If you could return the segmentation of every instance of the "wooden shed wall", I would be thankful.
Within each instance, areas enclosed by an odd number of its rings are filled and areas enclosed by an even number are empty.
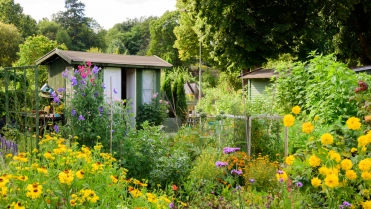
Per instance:
[[[249,98],[250,100],[254,100],[255,98],[264,94],[265,88],[270,86],[271,83],[269,79],[250,79],[250,83]]]
[[[53,62],[51,62],[48,66],[49,73],[48,74],[48,82],[49,86],[55,90],[56,90],[59,88],[65,88],[65,80],[62,76],[62,73],[66,68],[67,67],[65,62],[61,59],[58,59]]]

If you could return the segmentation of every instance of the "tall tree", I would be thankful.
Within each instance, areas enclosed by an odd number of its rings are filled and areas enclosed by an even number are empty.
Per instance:
[[[85,51],[92,47],[105,48],[104,38],[104,33],[101,35],[102,29],[101,27],[93,18],[85,17],[85,4],[77,0],[65,0],[65,5],[66,11],[61,11],[54,15],[53,19],[58,23],[65,29],[66,29],[68,34],[71,38],[71,46],[69,46],[70,49],[80,51]]]
[[[19,44],[21,43],[22,39],[21,34],[20,34],[15,26],[10,24],[5,24],[1,22],[0,23],[0,66],[4,67],[8,67],[12,65],[13,62],[17,60],[17,53],[19,49]]]
[[[34,65],[38,59],[55,48],[64,49],[67,47],[63,44],[59,44],[55,41],[51,40],[48,38],[42,35],[37,35],[39,36],[31,36],[27,38],[23,44],[20,44],[19,48],[20,48],[18,55],[19,55],[19,59],[16,64],[16,66]],[[40,67],[39,70],[39,80],[42,84],[43,83],[47,81],[47,74],[48,76],[47,69],[44,67]]]
[[[22,35],[23,39],[29,36],[31,36],[37,33],[37,26],[36,22],[31,16],[23,14],[23,9],[20,4],[14,2],[14,0],[0,0],[0,21],[7,24],[12,24],[16,26]]]
[[[179,25],[179,20],[180,16],[178,11],[170,11],[172,12],[166,11],[159,19],[152,21],[150,28],[151,39],[148,51],[147,50],[147,55],[156,55],[169,62],[174,66],[179,66],[183,64],[179,58],[179,54],[178,49],[173,46],[176,39],[174,32],[174,28]]]

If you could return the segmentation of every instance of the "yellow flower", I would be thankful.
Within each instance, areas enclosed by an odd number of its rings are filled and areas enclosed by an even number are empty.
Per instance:
[[[332,175],[328,175],[325,179],[324,181],[325,181],[326,186],[330,187],[331,188],[337,187],[339,185],[339,181],[337,180],[339,180],[337,175],[331,174]]]
[[[44,157],[47,159],[53,160],[56,158],[52,156],[51,152],[47,151],[49,152],[44,153]]]
[[[299,106],[294,106],[292,109],[292,113],[298,115],[300,113],[301,109]]]
[[[35,199],[40,197],[42,193],[42,186],[40,185],[36,182],[32,184],[29,184],[27,187],[28,192],[27,192],[26,196],[32,198],[30,199]]]
[[[340,154],[333,150],[331,150],[330,152],[329,150],[329,155],[331,160],[335,160],[338,164],[341,160],[341,158]]]
[[[364,145],[361,149],[361,152],[366,152],[367,150],[367,149]]]
[[[10,153],[6,155],[6,157],[7,159],[12,158],[13,155]]]
[[[306,133],[308,134],[312,132],[314,128],[313,124],[310,122],[305,122],[307,123],[303,123],[302,128],[302,132]]]
[[[364,171],[369,171],[371,167],[371,160],[370,158],[366,158],[366,159],[361,160],[358,165],[358,166],[360,170],[366,172]]]
[[[27,181],[28,179],[28,177],[26,176],[19,176],[18,179],[22,181]]]
[[[295,159],[296,158],[292,155],[289,155],[286,159],[285,161],[287,165],[292,165]]]
[[[9,181],[9,179],[4,177],[0,177],[0,188],[4,187]]]
[[[319,173],[323,175],[327,175],[329,173],[329,169],[326,167],[323,167],[319,168]]]
[[[113,183],[117,183],[118,182],[118,178],[115,176],[111,175],[110,177]]]
[[[352,168],[352,164],[353,165],[351,160],[349,159],[345,159],[341,161],[341,168],[344,170],[350,170]]]
[[[83,170],[80,170],[76,172],[76,177],[80,179],[83,179],[84,178],[84,174],[85,174]]]
[[[293,115],[289,114],[287,115],[285,115],[283,119],[284,125],[286,127],[290,127],[294,125],[295,119]]]
[[[278,174],[277,172],[276,175],[277,181],[286,181],[288,177],[288,176],[285,171],[280,170]]]
[[[315,115],[317,116],[314,116],[314,121],[318,121],[319,120],[319,116]]]
[[[77,204],[75,199],[71,199],[70,202],[71,207],[72,206],[76,206],[76,204]]]
[[[365,189],[362,191],[363,195],[368,196],[369,194],[369,190],[367,189]]]
[[[319,159],[317,156],[313,155],[309,158],[309,162],[310,166],[315,167],[319,166],[321,163],[320,157]]]
[[[40,173],[42,173],[46,175],[48,174],[48,172],[47,168],[43,166],[44,167],[38,168],[37,167],[37,171]]]
[[[83,194],[82,199],[84,201],[86,200],[90,202],[95,203],[99,200],[99,198],[95,193],[93,190],[87,189],[83,189],[79,192],[82,194]]]
[[[371,201],[369,200],[367,201],[366,201],[362,203],[363,209],[371,209]]]
[[[188,205],[186,203],[182,202],[180,202],[183,207],[186,207]]]
[[[355,171],[353,170],[347,170],[345,174],[346,177],[350,180],[355,180],[357,177],[357,175]]]
[[[74,178],[73,174],[70,170],[66,170],[64,171],[59,173],[59,175],[58,175],[60,183],[70,185]]]
[[[352,118],[349,118],[346,122],[348,129],[353,130],[357,130],[361,128],[361,126],[360,119],[355,117],[350,117]]]
[[[362,171],[361,177],[365,180],[371,180],[371,173],[367,172],[369,171],[364,171],[363,173]]]
[[[322,135],[321,138],[321,143],[324,145],[329,145],[333,143],[333,139],[334,140],[332,135],[328,133],[326,133]]]
[[[369,135],[368,134],[366,135],[362,135],[357,139],[358,143],[358,147],[366,146],[371,142],[370,139]]]
[[[351,150],[351,153],[357,152],[357,148],[351,148],[350,152]]]
[[[14,208],[12,209],[25,209],[25,208],[22,204],[21,202],[17,202],[17,203],[14,202],[10,205]]]
[[[156,196],[151,193],[147,193],[146,195],[149,202],[153,203],[157,203],[157,199]]]
[[[140,192],[138,189],[134,189],[131,191],[130,192],[134,198],[142,196],[141,190]]]

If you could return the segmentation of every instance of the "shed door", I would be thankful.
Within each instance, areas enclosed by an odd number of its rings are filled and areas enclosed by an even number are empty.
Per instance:
[[[155,93],[156,81],[156,71],[154,70],[143,70],[143,82],[142,103],[149,103],[152,101],[152,97],[156,92]]]
[[[106,101],[108,102],[110,101],[110,97],[111,93],[112,93],[112,98],[115,100],[119,100],[123,99],[121,97],[122,94],[121,89],[121,68],[106,67],[105,69],[104,67],[104,82],[106,89],[105,87]],[[111,91],[110,93],[111,84],[111,80],[112,82],[112,92]]]

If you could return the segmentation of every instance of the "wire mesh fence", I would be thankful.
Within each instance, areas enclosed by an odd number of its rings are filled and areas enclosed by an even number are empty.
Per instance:
[[[31,151],[38,146],[39,136],[42,130],[40,119],[40,110],[38,74],[38,66],[23,66],[21,67],[12,67],[0,68],[0,83],[2,83],[0,91],[2,95],[0,111],[2,123],[1,124],[2,132],[6,139],[15,141],[22,150]]]

